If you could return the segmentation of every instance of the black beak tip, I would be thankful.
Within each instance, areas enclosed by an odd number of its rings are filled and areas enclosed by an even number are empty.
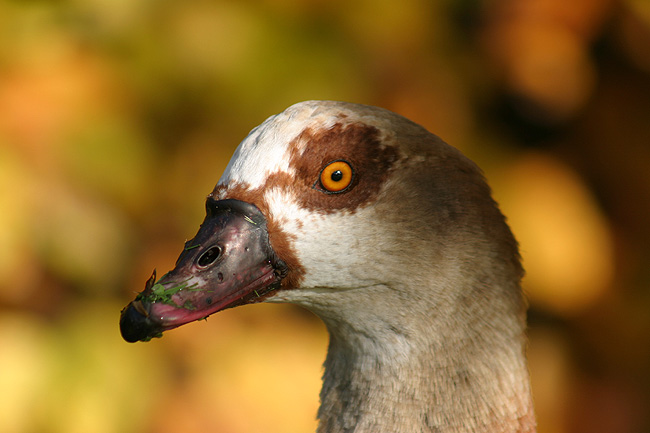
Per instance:
[[[122,310],[120,320],[120,331],[122,336],[125,341],[132,343],[139,341],[149,341],[152,337],[161,335],[161,330],[150,319],[139,312],[132,303]]]

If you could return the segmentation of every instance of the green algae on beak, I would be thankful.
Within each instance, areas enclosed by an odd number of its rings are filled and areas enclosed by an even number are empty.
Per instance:
[[[165,284],[160,282],[156,283],[156,272],[155,268],[152,274],[145,284],[145,290],[137,295],[135,301],[143,301],[150,304],[158,302],[176,307],[192,310],[196,308],[191,302],[187,301],[182,305],[178,305],[172,298],[175,294],[183,290],[188,291],[198,291],[198,283],[188,284],[192,277],[178,283],[173,284],[169,287],[165,287]],[[164,280],[165,276],[161,279]]]

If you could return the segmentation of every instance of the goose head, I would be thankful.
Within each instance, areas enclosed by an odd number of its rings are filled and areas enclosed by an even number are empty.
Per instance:
[[[309,101],[295,105],[263,122],[242,141],[206,203],[206,217],[196,236],[185,244],[174,269],[157,281],[153,275],[142,292],[122,312],[120,324],[123,337],[130,342],[158,337],[165,331],[233,306],[261,302],[289,302],[308,308],[324,321],[330,334],[319,415],[321,432],[358,431],[435,431],[442,432],[535,431],[525,357],[525,305],[519,285],[522,274],[517,245],[478,167],[454,148],[420,126],[385,109],[341,102]]]

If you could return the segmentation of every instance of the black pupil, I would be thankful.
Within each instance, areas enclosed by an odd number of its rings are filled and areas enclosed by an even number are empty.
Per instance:
[[[343,173],[339,170],[335,170],[337,171],[332,172],[331,176],[331,180],[337,182],[343,179]]]
[[[202,254],[198,261],[198,265],[202,267],[208,266],[214,262],[221,254],[221,248],[217,246],[209,248],[206,252]]]

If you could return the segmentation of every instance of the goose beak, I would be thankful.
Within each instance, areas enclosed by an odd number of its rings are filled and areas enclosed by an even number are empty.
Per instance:
[[[252,204],[233,199],[217,201],[209,197],[206,203],[206,217],[195,237],[186,243],[173,269],[156,282],[155,270],[142,292],[121,311],[120,328],[122,336],[128,342],[145,341],[162,336],[162,332],[208,316],[224,309],[245,304],[259,302],[279,287],[286,270],[285,264],[277,258],[270,244],[264,215]]]

